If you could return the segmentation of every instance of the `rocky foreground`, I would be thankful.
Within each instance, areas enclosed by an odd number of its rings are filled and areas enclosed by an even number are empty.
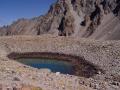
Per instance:
[[[64,37],[52,36],[46,35],[48,36],[19,36],[1,37],[0,40],[0,90],[3,88],[9,90],[13,89],[16,90],[21,90],[19,89],[26,90],[95,90],[93,89],[100,90],[119,90],[120,86],[120,41],[99,41],[82,39],[78,39],[71,37]],[[84,57],[86,61],[90,62],[98,67],[103,70],[103,72],[99,72],[95,75],[88,78],[71,75],[66,75],[57,73],[53,73],[49,70],[40,69],[36,69],[22,64],[15,61],[7,57],[12,52],[22,53],[29,52],[46,52],[59,53],[78,56],[80,57]]]

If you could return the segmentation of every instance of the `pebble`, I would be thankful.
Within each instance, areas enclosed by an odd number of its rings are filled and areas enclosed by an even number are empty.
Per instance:
[[[13,80],[15,81],[19,81],[21,80],[17,77],[14,77]]]
[[[56,76],[60,75],[60,72],[56,72]]]

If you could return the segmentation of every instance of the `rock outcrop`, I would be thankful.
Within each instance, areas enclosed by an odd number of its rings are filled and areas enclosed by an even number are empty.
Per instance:
[[[33,35],[50,34],[60,36],[74,36],[79,38],[83,37],[88,38],[106,40],[113,40],[120,39],[119,32],[120,34],[120,19],[119,21],[120,15],[120,1],[118,0],[58,0],[57,2],[50,6],[48,13],[43,16],[36,17],[31,19],[20,19],[12,24],[11,25],[0,28],[0,34],[1,36],[8,35]]]

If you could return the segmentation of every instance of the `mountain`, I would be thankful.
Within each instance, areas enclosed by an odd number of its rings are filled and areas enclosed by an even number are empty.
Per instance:
[[[8,35],[6,36],[15,35],[34,35],[49,34],[61,36],[72,36],[78,38],[86,38],[104,40],[119,40],[120,38],[120,0],[58,0],[58,1],[51,5],[49,10],[48,13],[42,16],[37,17],[30,19],[20,19],[8,26],[1,27],[0,30],[0,36],[3,36]]]

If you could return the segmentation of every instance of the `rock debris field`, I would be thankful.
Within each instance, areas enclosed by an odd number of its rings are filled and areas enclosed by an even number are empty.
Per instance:
[[[6,37],[4,36],[0,38],[0,90],[119,90],[120,86],[120,41],[101,41],[85,39],[77,39],[73,37],[64,37],[54,36],[46,35],[48,36],[41,35],[43,36],[12,36]],[[84,58],[85,62],[88,62],[100,69],[93,75],[89,77],[87,77],[76,75],[71,75],[58,73],[54,73],[47,69],[39,69],[30,67],[18,62],[13,59],[7,56],[14,52],[15,53],[24,53],[33,52],[31,53],[38,52],[46,52],[63,54],[68,55],[76,56]],[[85,64],[87,68],[87,66],[89,64]]]

